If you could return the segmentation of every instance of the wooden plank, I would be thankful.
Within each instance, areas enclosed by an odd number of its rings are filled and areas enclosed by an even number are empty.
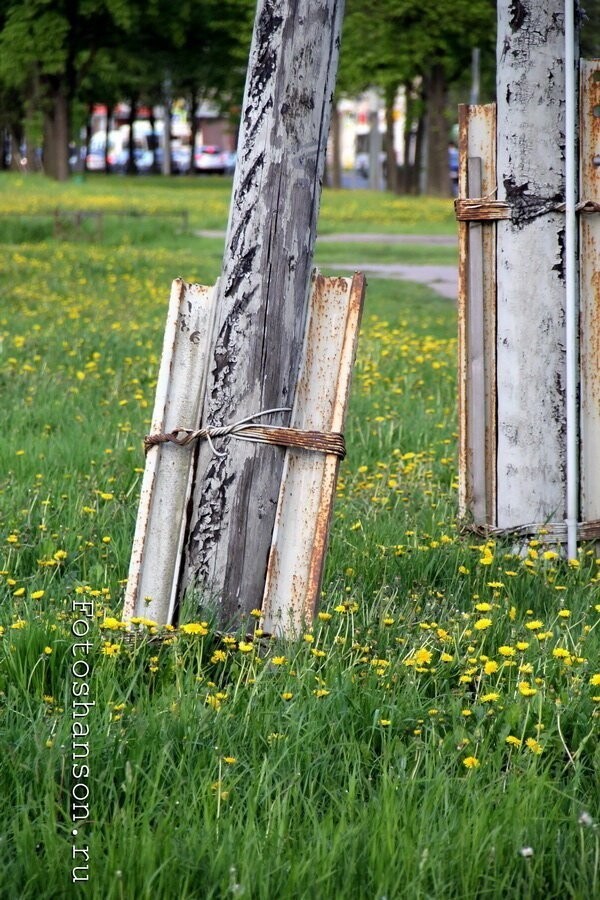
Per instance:
[[[319,597],[339,463],[338,457],[314,452],[288,450],[286,454],[263,601],[263,627],[267,632],[296,638],[312,621]],[[343,432],[352,370],[354,362],[365,286],[364,276],[358,273],[352,278],[327,278],[314,273],[302,366],[292,418],[293,427],[328,432]]]
[[[459,221],[459,498],[460,516],[467,517],[476,524],[495,525],[496,407],[495,325],[496,319],[495,241],[496,230],[493,218],[480,221]],[[491,197],[495,190],[495,104],[459,107],[459,189],[461,199]]]
[[[483,293],[483,225],[479,222],[471,222],[468,226],[468,303],[467,326],[468,358],[467,383],[468,425],[468,459],[470,463],[471,513],[475,525],[486,521],[485,468],[485,411]],[[482,157],[470,155],[468,159],[468,191],[470,197],[482,197]]]
[[[339,45],[343,0],[259,0],[242,113],[238,155],[210,363],[201,421],[204,426],[226,425],[266,409],[293,406],[304,334],[317,219]],[[190,523],[185,548],[184,588],[198,594],[198,603],[213,606],[222,626],[239,625],[247,613],[262,602],[284,458],[282,449],[230,440],[225,457],[215,457],[206,442],[199,447]],[[289,411],[264,424],[289,425]]]
[[[598,475],[598,461],[600,457],[600,215],[582,212],[580,216],[580,349],[581,383],[581,514],[584,521],[600,519],[600,479]],[[581,61],[580,80],[580,195],[582,201],[598,201],[600,197],[600,117],[597,113],[600,106],[600,59]]]
[[[134,615],[147,617],[161,624],[170,623],[175,602],[184,529],[185,512],[190,490],[192,449],[163,444],[149,449],[144,471],[124,605],[123,618],[128,621]],[[216,288],[184,283],[181,279],[176,279],[172,286],[150,433],[197,427],[199,405],[206,380],[206,370]]]
[[[564,214],[555,208],[564,197],[565,169],[563,147],[565,137],[564,0],[548,0],[543,4],[518,5],[498,4],[497,135],[497,159],[498,199],[511,203],[512,219],[497,223],[498,247],[497,378],[498,404],[497,526],[504,529],[533,522],[562,521],[566,513],[565,281],[564,270]]]
[[[468,431],[469,413],[467,399],[468,365],[467,320],[468,294],[468,222],[458,221],[458,250],[459,250],[457,311],[458,315],[458,399],[459,431],[458,488],[459,516],[462,520],[468,515],[471,505],[470,468],[470,459],[468,453]],[[459,151],[458,196],[462,199],[468,197],[467,176],[469,118],[471,107],[462,103],[459,107]]]

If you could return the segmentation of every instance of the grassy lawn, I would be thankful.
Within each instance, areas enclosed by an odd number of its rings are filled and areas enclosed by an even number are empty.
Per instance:
[[[5,411],[0,470],[0,791],[5,809],[0,828],[0,893],[8,898],[325,898],[423,898],[590,898],[599,895],[600,819],[598,717],[600,713],[599,570],[593,549],[583,547],[577,560],[562,562],[541,533],[518,555],[512,545],[461,533],[456,522],[456,315],[454,305],[416,284],[370,279],[347,429],[348,459],[342,464],[321,608],[313,628],[296,644],[220,635],[190,612],[181,628],[154,644],[152,623],[139,621],[137,643],[125,640],[120,614],[143,464],[142,437],[148,431],[171,278],[211,283],[219,273],[222,241],[183,234],[173,211],[188,208],[191,230],[225,228],[230,181],[92,178],[62,187],[31,177],[0,176],[0,209],[22,215],[1,217],[0,389]],[[450,202],[351,192],[325,193],[320,232],[455,233]],[[322,245],[323,261],[453,262],[452,246]],[[91,221],[57,241],[52,235],[52,210],[61,209],[136,210],[147,217],[106,217],[101,237]],[[69,803],[77,782],[89,788],[89,816],[74,824]],[[76,702],[88,702],[85,735],[73,738]],[[74,637],[73,622],[94,606],[89,635]],[[85,863],[83,848],[89,853],[89,881],[72,884],[72,868]],[[243,630],[253,632],[261,623],[251,619]],[[84,745],[74,763],[74,741]]]

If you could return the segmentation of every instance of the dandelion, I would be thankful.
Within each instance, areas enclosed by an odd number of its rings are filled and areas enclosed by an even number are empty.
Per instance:
[[[484,670],[485,674],[488,675],[493,674],[497,672],[499,668],[499,664],[494,661],[489,661],[485,663]]]
[[[491,619],[487,618],[481,618],[474,622],[473,627],[477,630],[484,630],[488,628],[493,624]]]
[[[285,656],[277,656],[271,658],[271,663],[276,666],[280,666],[286,664],[287,660]]]
[[[541,629],[543,626],[543,622],[540,620],[533,620],[524,624],[527,629],[532,631]]]
[[[103,643],[101,650],[102,654],[106,656],[116,656],[120,653],[121,645],[117,643],[112,643],[108,641]]]
[[[515,648],[507,645],[503,645],[498,648],[498,653],[504,657],[509,658],[515,656],[516,652]]]
[[[54,649],[49,646],[45,646],[43,651],[45,655],[49,655],[52,654],[53,650]]]
[[[521,694],[526,697],[534,696],[537,692],[537,690],[531,686],[529,682],[523,681],[518,683],[518,689]]]
[[[188,623],[181,626],[180,630],[185,634],[191,635],[204,636],[208,634],[208,626],[204,623]]]
[[[323,611],[318,613],[318,619],[323,622],[327,622],[331,620],[332,616],[331,613]]]
[[[585,827],[593,827],[594,821],[591,815],[586,811],[582,811],[578,818],[578,823]]]
[[[227,653],[224,651],[219,649],[214,651],[211,657],[210,662],[214,664],[226,661],[227,657]]]
[[[290,701],[293,697],[293,693],[291,692],[285,692],[281,693],[281,698],[285,701]]]
[[[40,599],[45,595],[45,591],[43,590],[37,590],[33,592],[32,592],[30,596],[32,600],[36,600]]]
[[[544,748],[538,741],[533,738],[528,738],[525,742],[526,746],[531,752],[537,755],[541,754]]]
[[[223,756],[222,758],[225,763],[229,765],[233,765],[237,762],[237,758],[236,758],[232,756]]]
[[[589,680],[589,684],[593,686],[597,686],[600,685],[600,673],[596,673],[591,676]]]
[[[322,688],[318,688],[320,689],[313,690],[314,697],[321,698],[328,696],[331,692],[329,690]]]
[[[254,648],[253,644],[248,642],[240,641],[238,644],[238,650],[242,653],[247,653],[251,652]]]
[[[513,735],[508,735],[505,739],[505,741],[508,745],[516,747],[520,747],[522,743],[521,739]]]
[[[391,725],[391,720],[382,718],[380,719],[379,720],[379,724],[383,727],[387,727]]]
[[[461,760],[464,766],[469,769],[474,769],[480,767],[480,762],[478,758],[474,756],[469,756]]]
[[[534,852],[533,848],[529,846],[526,846],[521,848],[519,852],[522,857],[525,858],[529,858],[533,857],[534,853]]]
[[[496,692],[490,692],[480,697],[480,702],[484,703],[491,702],[497,702],[500,698],[500,694]]]

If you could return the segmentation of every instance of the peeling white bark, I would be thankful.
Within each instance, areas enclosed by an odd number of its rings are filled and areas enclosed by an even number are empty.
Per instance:
[[[564,200],[565,89],[563,0],[547,0],[543,4],[534,0],[502,0],[498,5],[497,144],[498,198],[511,202],[513,220],[498,222],[497,376],[498,398],[497,526],[512,527],[532,522],[563,521],[565,514],[565,346],[564,213],[549,211]]]
[[[241,126],[238,157],[206,393],[202,413],[202,424],[225,425],[266,408],[293,406],[305,320],[316,227],[338,53],[343,0],[259,0]],[[261,604],[284,456],[280,448],[260,446],[234,440],[227,442],[226,458],[213,457],[209,445],[199,447],[191,517],[186,545],[184,587],[200,590],[202,603],[214,598],[222,624],[239,623],[245,613]],[[276,424],[289,424],[288,413],[279,415]]]

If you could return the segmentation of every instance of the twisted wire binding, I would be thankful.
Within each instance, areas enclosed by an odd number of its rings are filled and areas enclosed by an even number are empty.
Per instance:
[[[171,443],[184,448],[200,440],[207,440],[214,455],[225,458],[226,453],[218,451],[213,444],[213,439],[221,437],[234,437],[241,440],[296,448],[336,455],[343,460],[346,454],[344,435],[336,432],[325,432],[281,426],[268,426],[256,424],[254,420],[271,413],[290,411],[289,407],[278,408],[263,410],[225,426],[210,426],[197,429],[176,428],[172,431],[146,435],[144,445],[146,455],[152,447],[166,443]]]

